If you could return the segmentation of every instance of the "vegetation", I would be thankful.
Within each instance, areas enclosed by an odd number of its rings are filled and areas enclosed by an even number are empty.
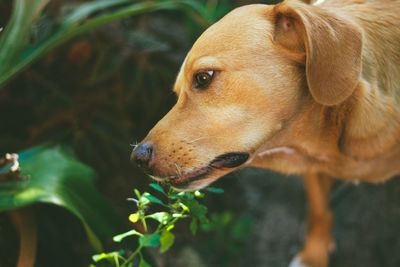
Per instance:
[[[137,199],[132,198],[128,199],[137,203],[138,211],[129,216],[129,220],[135,223],[139,221],[143,224],[145,232],[144,234],[133,229],[125,233],[118,235],[112,239],[116,242],[120,242],[125,238],[131,236],[138,236],[138,246],[133,252],[124,257],[126,251],[119,251],[108,253],[102,253],[93,257],[94,261],[98,262],[102,260],[108,260],[118,266],[132,266],[136,256],[139,256],[139,267],[151,266],[145,260],[141,250],[145,247],[160,247],[160,254],[165,252],[174,244],[175,235],[171,232],[178,220],[188,217],[192,217],[190,225],[190,229],[193,235],[197,233],[198,224],[207,225],[210,223],[206,216],[207,211],[207,207],[199,203],[196,198],[201,198],[205,195],[199,191],[193,193],[187,192],[183,192],[169,191],[167,194],[159,184],[150,184],[150,186],[162,194],[168,203],[163,201],[147,192],[141,194],[137,189],[135,192]],[[159,211],[151,214],[147,214],[147,210],[150,203],[155,203],[164,207],[168,211]],[[158,222],[156,229],[152,233],[148,233],[147,219],[152,219]],[[207,191],[222,193],[222,189],[208,188]]]
[[[191,266],[194,261],[199,266],[284,266],[300,250],[303,228],[304,194],[301,182],[273,177],[238,184],[238,179],[226,181],[224,194],[184,193],[173,192],[154,184],[149,187],[149,178],[129,163],[130,145],[142,139],[151,127],[168,111],[175,101],[171,88],[182,61],[193,43],[203,30],[236,6],[255,2],[248,0],[6,0],[0,2],[0,266],[37,266],[139,266]],[[332,266],[353,266],[356,262],[364,266],[399,266],[399,240],[392,229],[399,230],[398,179],[392,179],[386,186],[358,185],[356,194],[340,195],[340,203],[334,200],[336,218],[335,223],[336,240],[341,253],[336,254]],[[138,189],[131,200],[127,201],[134,188]],[[250,183],[259,190],[249,191]],[[250,209],[254,218],[245,214]],[[279,1],[256,1],[270,3]]]
[[[115,0],[75,1],[16,0],[0,2],[0,112],[3,116],[0,134],[0,212],[0,224],[7,218],[5,211],[10,213],[19,234],[26,235],[30,238],[21,238],[19,264],[26,260],[36,261],[41,266],[64,266],[88,266],[93,251],[98,253],[118,247],[123,252],[99,254],[95,258],[102,266],[112,256],[116,265],[129,266],[139,257],[141,266],[146,266],[142,248],[160,245],[163,253],[174,243],[173,227],[180,218],[192,217],[190,228],[194,234],[199,224],[204,231],[214,231],[223,216],[233,218],[229,212],[224,215],[213,214],[211,222],[204,217],[208,208],[196,201],[203,193],[181,193],[166,191],[157,185],[150,185],[165,198],[159,203],[153,195],[136,193],[139,211],[130,216],[130,227],[138,228],[145,227],[140,231],[132,230],[113,239],[119,242],[131,233],[139,237],[139,244],[128,242],[110,245],[107,240],[129,228],[123,218],[132,211],[125,198],[133,188],[145,189],[149,181],[128,163],[130,144],[141,138],[155,121],[169,108],[175,97],[168,93],[185,54],[194,40],[203,30],[235,6],[233,2],[212,0],[205,1],[181,0],[147,1]],[[56,237],[42,226],[80,231],[72,216],[78,218],[86,232],[91,248],[84,245],[78,252],[64,251],[63,242],[86,243],[85,239],[71,241],[70,232],[59,229]],[[15,265],[17,245],[11,245],[16,239],[6,223],[0,243],[0,265]],[[163,210],[147,214],[148,204],[157,202]],[[46,206],[50,205],[65,208],[71,213],[62,213]],[[43,240],[58,240],[59,244],[43,244]],[[147,219],[158,221],[158,226],[151,222],[147,230]],[[17,155],[5,153],[20,151]],[[51,213],[61,214],[59,219]]]

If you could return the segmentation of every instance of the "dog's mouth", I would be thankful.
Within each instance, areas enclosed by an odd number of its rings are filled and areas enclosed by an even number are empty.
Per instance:
[[[245,153],[231,152],[233,153],[228,153],[218,156],[213,160],[206,166],[191,172],[182,174],[174,177],[170,177],[168,181],[173,187],[178,188],[184,188],[188,186],[191,182],[205,178],[209,174],[215,169],[227,169],[239,167],[241,165],[246,162],[249,157],[249,153]]]

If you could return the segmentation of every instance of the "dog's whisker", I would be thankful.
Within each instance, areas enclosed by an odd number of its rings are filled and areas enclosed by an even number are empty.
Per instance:
[[[182,176],[182,172],[183,174],[182,169],[178,164],[174,163],[175,166],[177,171],[178,176]]]
[[[135,142],[129,145],[132,147],[133,147],[134,150],[138,145],[139,144],[136,140]]]
[[[206,137],[201,137],[194,139],[190,141],[187,141],[187,143],[191,144],[199,141],[205,139],[213,138],[218,139],[223,139],[223,137],[211,136],[204,136]]]

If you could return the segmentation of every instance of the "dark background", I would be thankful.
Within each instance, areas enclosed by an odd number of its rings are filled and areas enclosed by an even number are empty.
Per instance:
[[[163,12],[151,13],[109,24],[80,36],[55,49],[10,82],[0,93],[0,154],[20,151],[49,140],[68,144],[74,148],[79,159],[93,167],[99,175],[98,189],[109,199],[125,219],[135,208],[125,199],[133,195],[133,189],[148,190],[149,178],[129,163],[130,146],[143,138],[152,127],[174,105],[175,97],[171,91],[175,76],[184,57],[191,45],[204,29],[204,25],[199,25],[181,12]],[[220,223],[218,227],[204,231],[193,237],[184,222],[174,232],[177,236],[177,244],[165,254],[161,255],[155,251],[149,251],[159,266],[260,266],[273,267],[286,266],[301,247],[305,231],[306,202],[302,180],[298,177],[286,177],[268,171],[256,169],[244,169],[221,179],[213,186],[224,188],[226,193],[219,195],[208,194],[205,201],[210,211]],[[393,179],[386,183],[377,185],[335,183],[333,207],[335,218],[334,235],[338,247],[331,260],[331,267],[400,267],[400,179]],[[58,208],[39,204],[35,208],[39,230],[38,266],[88,266],[92,253],[83,229],[79,221],[67,212]],[[18,248],[16,235],[6,213],[0,213],[0,266],[13,266]],[[51,28],[62,7],[71,1],[51,1],[37,29],[38,35]],[[217,1],[216,18],[236,7],[253,1]],[[0,27],[7,23],[11,11],[12,1],[4,1],[0,1]]]

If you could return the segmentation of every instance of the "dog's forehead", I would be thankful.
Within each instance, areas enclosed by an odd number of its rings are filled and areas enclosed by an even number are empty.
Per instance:
[[[204,69],[210,68],[216,70],[224,68],[226,64],[234,65],[238,54],[242,54],[239,58],[243,58],[243,51],[250,51],[254,49],[259,49],[263,50],[270,39],[272,28],[272,24],[268,17],[272,10],[272,6],[257,4],[236,8],[206,30],[198,39],[194,44],[184,61],[180,70],[173,90],[179,95],[181,89],[184,84],[185,75],[193,75],[194,72]]]
[[[256,44],[260,40],[264,41],[271,24],[267,18],[269,10],[272,10],[271,6],[263,5],[251,5],[238,8],[232,11],[216,23],[207,29],[198,39],[193,46],[188,56],[187,62],[188,64],[200,57],[220,54],[235,50],[243,46]]]

